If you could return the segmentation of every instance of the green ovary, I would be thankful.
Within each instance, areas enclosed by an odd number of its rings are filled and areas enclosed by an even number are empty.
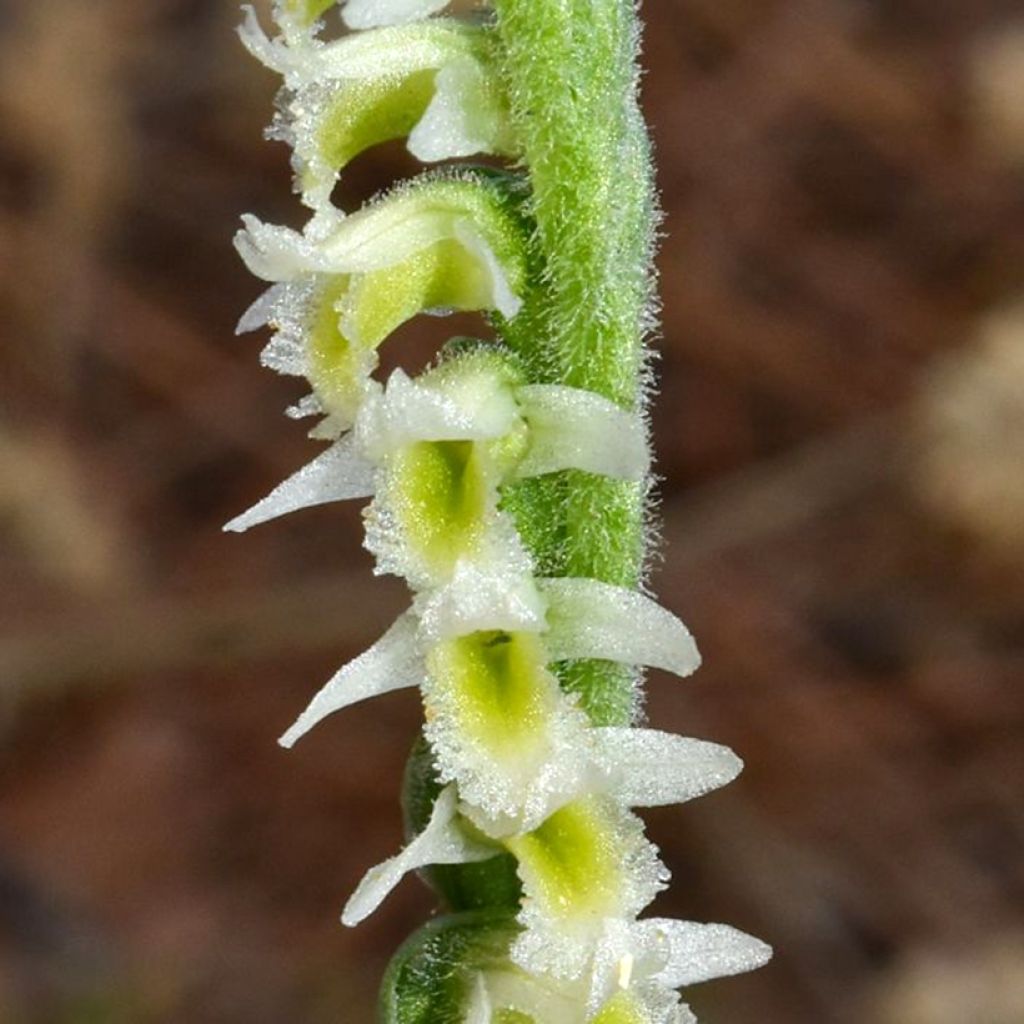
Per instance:
[[[616,913],[623,886],[623,853],[617,830],[597,800],[581,799],[552,814],[539,828],[530,833],[507,840],[506,845],[520,862],[520,870],[530,894],[543,903],[548,913],[564,917],[583,915],[601,916]]]
[[[543,735],[544,725],[549,714],[553,681],[546,675],[544,648],[533,634],[486,631],[444,642],[428,654],[428,666],[447,714],[454,714],[461,736],[477,741],[493,754],[525,755],[535,739]]]
[[[329,105],[317,135],[316,146],[319,157],[334,171],[341,170],[361,152],[379,143],[407,136],[423,115],[433,95],[436,70],[428,69],[402,77],[394,76],[373,80],[352,82],[341,87]],[[307,187],[314,184],[306,174],[303,182]]]
[[[620,992],[610,999],[593,1019],[590,1024],[649,1024],[649,1018],[633,995],[628,992]]]

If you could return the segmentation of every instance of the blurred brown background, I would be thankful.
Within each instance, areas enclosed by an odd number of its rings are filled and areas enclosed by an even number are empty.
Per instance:
[[[655,725],[732,744],[748,762],[745,777],[715,797],[648,815],[676,881],[656,912],[732,922],[774,942],[778,957],[761,973],[696,989],[691,1001],[711,1024],[1021,1024],[1024,1009],[1024,0],[655,0],[647,5],[645,104],[656,136],[668,234],[660,257],[665,320],[655,421],[666,525],[655,587],[699,636],[707,664],[692,682],[652,677],[648,710]],[[236,538],[218,528],[316,450],[279,411],[301,388],[258,367],[259,339],[232,337],[236,318],[258,291],[229,247],[241,211],[298,224],[284,146],[261,142],[276,82],[237,46],[230,0],[7,0],[0,8],[0,567],[0,1021],[16,1024],[363,1024],[389,951],[430,911],[430,895],[411,879],[356,933],[342,929],[335,915],[365,868],[397,849],[399,774],[420,715],[414,694],[397,694],[339,716],[286,755],[273,741],[331,671],[380,633],[406,600],[399,582],[371,578],[355,507],[311,510]],[[414,167],[397,144],[364,156],[346,176],[339,198],[351,206]],[[411,325],[389,346],[386,360],[419,359],[446,334],[477,329],[471,318]]]

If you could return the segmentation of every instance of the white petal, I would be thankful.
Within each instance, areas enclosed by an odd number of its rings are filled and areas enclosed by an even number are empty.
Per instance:
[[[242,43],[251,55],[270,69],[282,74],[289,62],[286,48],[268,37],[260,25],[255,9],[250,5],[243,5],[244,20],[237,30]]]
[[[557,578],[542,581],[541,586],[550,603],[549,614],[550,631],[548,641],[553,660],[593,658],[660,668],[684,677],[690,674],[700,665],[700,657],[693,638],[681,621],[650,598],[629,589],[581,578]]]
[[[488,243],[482,238],[470,218],[460,218],[454,224],[454,237],[487,268],[491,277],[491,286],[492,294],[490,306],[507,319],[512,319],[518,312],[522,305],[522,299],[514,293],[504,269]]]
[[[428,16],[444,8],[449,0],[347,0],[343,9],[343,19],[350,28],[360,29],[411,22]]]
[[[307,254],[325,270],[334,273],[355,273],[370,272],[395,265],[441,241],[456,238],[472,252],[477,253],[477,248],[467,244],[465,227],[459,228],[464,223],[474,238],[479,237],[463,208],[437,200],[433,191],[426,187],[396,192],[353,213],[336,225],[332,233],[318,240],[316,248]]]
[[[276,282],[290,281],[311,270],[321,269],[324,262],[313,243],[297,232],[285,227],[267,224],[252,215],[247,214],[242,217],[244,227],[236,233],[234,240],[235,247],[248,268],[255,276],[267,281]]]
[[[641,973],[646,965],[643,961],[637,962],[643,952],[637,948],[636,937],[634,933],[635,923],[623,918],[609,918],[604,923],[600,937],[594,944],[593,956],[589,972],[589,990],[587,996],[587,1008],[588,1016],[596,1014],[602,1005],[620,988],[628,987],[631,973]],[[663,966],[664,960],[658,960],[657,967]]]
[[[441,67],[434,80],[435,93],[423,115],[408,137],[407,147],[412,155],[422,162],[431,162],[493,151],[504,127],[504,113],[492,103],[487,102],[490,86],[480,65],[474,61],[460,60]]]
[[[635,413],[625,411],[608,399],[589,391],[554,385],[527,385],[516,390],[523,414],[530,426],[531,447],[516,471],[519,477],[535,476],[566,469],[577,469],[622,480],[641,481],[646,475],[650,461],[645,424]]]
[[[514,1010],[541,1024],[584,1024],[586,1014],[580,1002],[577,986],[560,984],[545,976],[535,977],[512,968],[508,969],[495,969],[488,971],[486,984],[492,1011],[508,1009]],[[488,1017],[485,1024],[492,1024],[492,1018]]]
[[[364,458],[357,448],[353,436],[347,435],[286,480],[246,512],[233,519],[222,528],[226,531],[243,532],[253,526],[294,511],[331,502],[373,496],[375,467]]]
[[[406,873],[431,864],[457,864],[486,860],[496,855],[496,849],[469,840],[455,822],[457,811],[457,794],[454,786],[449,786],[440,795],[434,807],[430,820],[422,832],[397,855],[371,869],[367,872],[343,911],[342,922],[348,926],[355,926],[375,910]]]
[[[607,778],[608,792],[625,805],[632,807],[647,807],[686,802],[726,785],[739,774],[743,766],[742,761],[726,746],[649,729],[606,727],[594,729],[595,761]]]
[[[704,924],[666,919],[651,919],[636,923],[637,937],[645,943],[667,945],[666,965],[653,979],[670,988],[678,988],[717,978],[746,972],[763,966],[772,957],[772,948],[765,943],[730,926],[719,924]]]
[[[453,60],[476,58],[484,31],[481,27],[459,19],[448,18],[422,23],[379,27],[372,31],[351,33],[325,44],[314,43],[301,49],[283,69],[288,87],[294,91],[310,84],[363,80],[380,80],[388,77],[405,76],[419,71],[441,68]]]
[[[416,639],[417,624],[414,617],[407,613],[399,617],[387,632],[369,649],[339,670],[317,694],[295,722],[278,740],[281,746],[288,748],[323,719],[334,712],[363,700],[395,690],[420,685],[425,674]]]
[[[234,245],[253,275],[271,282],[292,281],[312,272],[336,274],[359,274],[392,267],[442,240],[456,239],[489,272],[491,292],[485,305],[510,318],[518,311],[522,302],[513,292],[505,270],[462,207],[437,203],[429,189],[409,189],[386,198],[340,220],[330,218],[331,231],[322,236],[319,227],[315,235],[309,225],[303,234],[282,226],[267,224],[252,215],[243,215],[244,228],[235,234]]]

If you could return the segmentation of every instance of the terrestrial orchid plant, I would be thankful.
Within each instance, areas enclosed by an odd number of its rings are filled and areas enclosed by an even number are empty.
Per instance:
[[[240,34],[249,51],[284,79],[271,136],[291,144],[297,189],[311,216],[301,232],[246,217],[235,244],[251,271],[271,285],[242,318],[239,330],[273,329],[262,363],[307,380],[313,391],[287,413],[318,418],[309,435],[326,443],[323,453],[225,528],[237,532],[290,511],[344,499],[368,499],[365,542],[381,572],[404,576],[413,594],[410,606],[372,647],[331,678],[280,741],[288,747],[329,714],[388,690],[419,687],[426,723],[408,764],[403,801],[408,845],[367,873],[342,913],[346,926],[362,922],[406,873],[419,869],[446,908],[400,949],[384,980],[380,1017],[388,1024],[679,1024],[695,1020],[676,990],[706,979],[753,969],[769,959],[768,946],[728,926],[639,917],[669,878],[633,809],[690,800],[730,782],[742,764],[727,747],[635,726],[643,665],[689,676],[700,660],[687,628],[643,592],[650,484],[645,337],[653,324],[652,249],[657,214],[647,134],[637,104],[638,25],[633,0],[495,0],[472,16],[440,16],[444,0],[277,0],[269,36],[250,8]],[[494,340],[451,339],[424,373],[375,379],[378,346],[415,314],[480,311]],[[425,164],[486,154],[489,165],[440,165],[347,214],[332,205],[331,193],[344,166],[366,148],[398,137]],[[339,16],[351,30],[326,39],[325,19]]]

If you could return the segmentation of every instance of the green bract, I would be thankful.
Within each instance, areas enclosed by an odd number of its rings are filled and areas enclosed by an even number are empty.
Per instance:
[[[279,741],[287,748],[337,710],[394,689],[416,689],[422,701],[425,725],[408,763],[403,794],[406,846],[367,872],[341,914],[347,926],[361,922],[408,873],[421,873],[451,913],[417,932],[397,954],[383,985],[383,1024],[693,1024],[679,988],[763,964],[770,952],[764,944],[729,927],[640,917],[669,876],[633,809],[691,800],[732,781],[743,765],[727,747],[634,726],[641,670],[648,665],[687,677],[701,662],[693,638],[678,619],[642,592],[650,457],[647,437],[644,337],[652,322],[651,251],[657,215],[645,129],[636,104],[637,25],[632,0],[495,0],[479,18],[433,17],[441,0],[343,0],[340,13],[354,34],[322,39],[329,2],[284,0],[273,5],[277,32],[268,37],[250,10],[241,35],[250,50],[284,79],[272,134],[291,144],[299,193],[313,214],[300,232],[247,217],[235,243],[252,272],[272,285],[243,318],[239,329],[273,328],[262,362],[307,380],[313,391],[288,414],[321,417],[310,433],[328,447],[227,527],[238,532],[288,512],[340,500],[365,500],[366,541],[379,571],[403,576],[412,591],[410,606],[372,646],[330,678]],[[424,162],[482,153],[511,159],[516,169],[450,168],[428,173],[346,215],[330,199],[337,176],[366,148],[398,137]],[[453,340],[426,371],[377,379],[378,347],[412,316],[479,311],[497,338]]]

